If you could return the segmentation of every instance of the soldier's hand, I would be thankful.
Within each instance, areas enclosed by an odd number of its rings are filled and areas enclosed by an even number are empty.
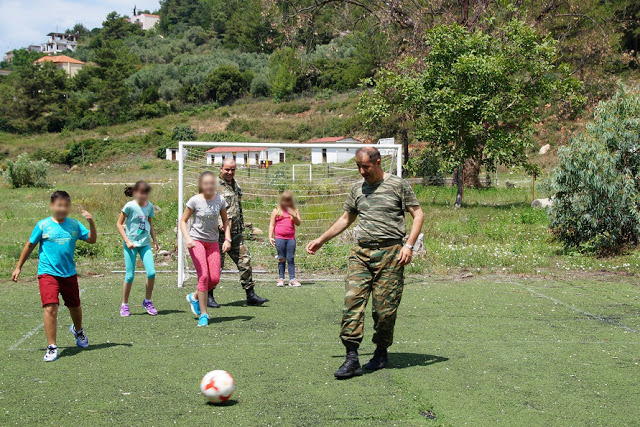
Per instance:
[[[412,258],[412,250],[405,246],[404,245],[400,252],[398,259],[400,265],[403,266],[411,262]]]
[[[307,244],[306,249],[308,253],[313,255],[314,254],[321,248],[323,244],[320,240],[321,239],[316,239],[312,241]]]
[[[222,246],[222,252],[224,253],[228,252],[231,248],[231,243],[230,243],[227,241],[225,241]]]

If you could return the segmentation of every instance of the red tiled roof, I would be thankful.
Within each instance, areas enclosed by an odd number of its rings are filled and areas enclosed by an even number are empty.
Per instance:
[[[35,63],[51,62],[56,63],[65,63],[84,64],[84,62],[78,60],[65,55],[61,55],[57,56],[46,56],[42,57],[35,61]]]
[[[218,153],[239,152],[246,152],[263,151],[268,149],[265,147],[216,147],[206,151],[206,153]]]

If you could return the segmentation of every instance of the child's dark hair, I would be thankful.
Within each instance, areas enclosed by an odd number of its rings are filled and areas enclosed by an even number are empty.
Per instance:
[[[202,193],[202,188],[201,183],[204,177],[209,176],[214,177],[215,179],[215,175],[213,172],[209,171],[205,171],[200,174],[198,181],[198,192],[201,193]]]
[[[65,201],[71,202],[71,200],[70,196],[67,192],[62,190],[58,190],[51,194],[50,198],[50,202],[53,203],[57,200],[60,199],[67,200]]]
[[[151,186],[145,181],[140,180],[142,181],[138,181],[132,186],[126,186],[124,192],[125,196],[129,197],[133,197],[134,193],[140,191],[148,194],[151,190]]]

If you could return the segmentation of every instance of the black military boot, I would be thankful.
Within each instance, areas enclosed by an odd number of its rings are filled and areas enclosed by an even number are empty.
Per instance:
[[[361,366],[359,362],[357,350],[352,349],[348,349],[347,352],[345,362],[341,366],[334,374],[336,379],[348,379],[353,377],[362,375],[362,371]]]
[[[213,290],[209,290],[208,293],[207,306],[213,308],[220,308],[221,306],[220,304],[216,302],[214,297],[213,294]]]
[[[386,368],[388,364],[388,353],[386,348],[377,347],[372,358],[364,367],[365,369],[373,371],[381,369]]]
[[[253,288],[249,288],[251,289],[246,289],[247,300],[247,304],[251,306],[258,306],[263,304],[264,303],[269,301],[268,299],[259,297],[255,292]]]

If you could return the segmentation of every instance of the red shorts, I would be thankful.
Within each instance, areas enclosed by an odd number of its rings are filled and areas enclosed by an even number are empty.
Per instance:
[[[77,307],[81,306],[77,276],[77,274],[69,277],[61,277],[44,274],[38,276],[40,294],[43,307],[48,304],[59,304],[59,300],[58,295],[61,294],[66,307]]]

